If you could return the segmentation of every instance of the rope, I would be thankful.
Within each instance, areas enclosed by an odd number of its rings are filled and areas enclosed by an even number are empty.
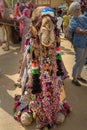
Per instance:
[[[0,24],[11,26],[16,27],[14,28],[19,28],[19,26],[17,22],[18,21],[13,20],[9,20],[9,21],[4,19],[0,19]]]

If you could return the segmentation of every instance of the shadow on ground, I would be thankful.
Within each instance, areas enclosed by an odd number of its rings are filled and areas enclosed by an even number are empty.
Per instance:
[[[8,78],[4,75],[0,75],[0,107],[5,111],[11,115],[13,114],[13,110],[12,112],[13,108],[13,101],[14,103],[13,99],[14,100],[12,96],[7,92],[11,91],[14,91],[15,90],[14,83],[13,81]]]
[[[7,52],[2,55],[0,55],[0,69],[1,69],[3,74],[5,74],[12,75],[17,73],[18,69],[20,56],[19,52],[19,48],[18,48],[14,50],[11,50]]]
[[[12,112],[13,108],[13,105],[14,101],[12,100],[14,100],[11,94],[11,91],[12,93],[15,89],[14,82],[14,80],[12,80],[12,75],[14,79],[14,75],[17,74],[18,70],[19,62],[18,62],[20,57],[19,50],[19,49],[18,45],[15,45],[14,49],[9,50],[11,51],[5,52],[0,48],[0,71],[1,69],[0,76],[0,107],[5,111],[11,115],[13,115],[13,110]]]
[[[87,115],[86,117],[87,113],[87,102],[86,104],[87,100],[86,102],[87,96],[87,85],[85,85],[85,84],[80,87],[77,87],[72,84],[71,79],[65,79],[64,84],[64,86],[66,94],[67,100],[69,103],[72,109],[72,111],[67,117],[65,120],[65,121],[62,125],[58,126],[59,130],[82,130],[82,129],[86,130],[87,126],[86,120],[87,122]],[[77,127],[78,125],[78,129]],[[57,130],[56,128],[55,130]]]

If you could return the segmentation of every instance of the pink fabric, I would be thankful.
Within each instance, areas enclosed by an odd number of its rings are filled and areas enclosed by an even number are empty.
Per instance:
[[[23,21],[21,21],[19,26],[20,30],[20,37],[22,37],[24,24]],[[23,10],[23,15],[24,17],[28,17],[29,12],[29,8],[28,10],[27,8]]]
[[[14,12],[13,15],[14,13],[14,18],[17,18],[19,15],[19,3],[17,2],[14,8]]]
[[[28,8],[34,8],[34,6],[32,2],[28,2]]]
[[[20,22],[19,29],[20,27],[20,37],[22,37],[23,29],[23,22]]]
[[[27,8],[23,10],[23,16],[29,17],[28,16],[29,12],[29,8],[28,10]]]
[[[27,47],[29,40],[30,39],[26,39],[24,42],[24,43]]]

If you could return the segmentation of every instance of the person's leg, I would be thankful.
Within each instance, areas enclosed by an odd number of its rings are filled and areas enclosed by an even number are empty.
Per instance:
[[[76,47],[74,48],[75,54],[75,63],[73,67],[72,78],[73,76],[73,83],[75,83],[76,81],[77,86],[80,86],[78,82],[77,81],[78,75],[81,74],[84,64],[83,62],[84,52],[84,48],[80,48]]]
[[[2,42],[5,43],[6,43],[6,32],[3,24],[2,29],[2,36],[3,34],[2,38]]]
[[[83,77],[82,79],[81,73],[84,66],[85,61],[86,63],[87,51],[87,47],[85,48],[84,49],[82,61],[82,64],[80,64],[79,70],[78,74],[77,79],[83,83],[87,83],[87,79],[86,81]]]
[[[1,33],[0,38],[0,45],[4,45],[2,44],[6,42],[5,37],[5,32],[4,25],[3,25],[1,26],[0,27],[0,35]]]
[[[6,51],[10,50],[9,49],[9,47],[11,40],[12,36],[11,38],[11,27],[7,25],[4,25],[4,27],[6,31],[6,47],[2,48]]]
[[[6,32],[6,46],[2,48],[6,51],[10,50],[9,49],[9,44],[10,38],[9,40],[10,34],[9,29],[7,25],[4,25],[4,28]]]
[[[66,37],[65,35],[66,29],[66,28],[67,27],[63,26],[64,38]]]
[[[63,22],[61,26],[62,34],[64,32],[63,29]]]
[[[87,55],[87,46],[86,49],[85,47],[82,55],[83,55],[81,62],[82,61],[79,67],[78,77],[81,77],[81,73],[83,68],[86,61]]]
[[[7,34],[7,41],[6,45],[7,49],[9,49],[9,45],[11,41],[11,27],[10,26],[6,26]]]

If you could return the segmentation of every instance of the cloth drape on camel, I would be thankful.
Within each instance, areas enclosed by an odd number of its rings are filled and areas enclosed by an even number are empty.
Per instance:
[[[22,94],[19,100],[17,95],[15,99],[14,112],[14,116],[16,120],[20,121],[23,125],[27,125],[31,124],[32,120],[36,118],[37,128],[39,130],[45,129],[43,128],[45,127],[49,127],[47,128],[53,127],[55,123],[56,124],[63,121],[66,116],[70,111],[70,107],[65,98],[66,98],[63,86],[63,79],[68,75],[62,61],[60,45],[60,39],[59,34],[56,27],[56,21],[54,15],[54,10],[50,8],[42,7],[38,7],[33,11],[32,16],[32,26],[30,27],[30,31],[27,38],[25,43],[26,51],[25,51],[21,67],[21,81],[20,81],[22,89]],[[26,111],[27,113],[29,115],[26,115]],[[61,117],[61,121],[60,122],[60,117]],[[35,15],[36,13],[37,11],[37,15]],[[31,118],[26,118],[29,117]]]

